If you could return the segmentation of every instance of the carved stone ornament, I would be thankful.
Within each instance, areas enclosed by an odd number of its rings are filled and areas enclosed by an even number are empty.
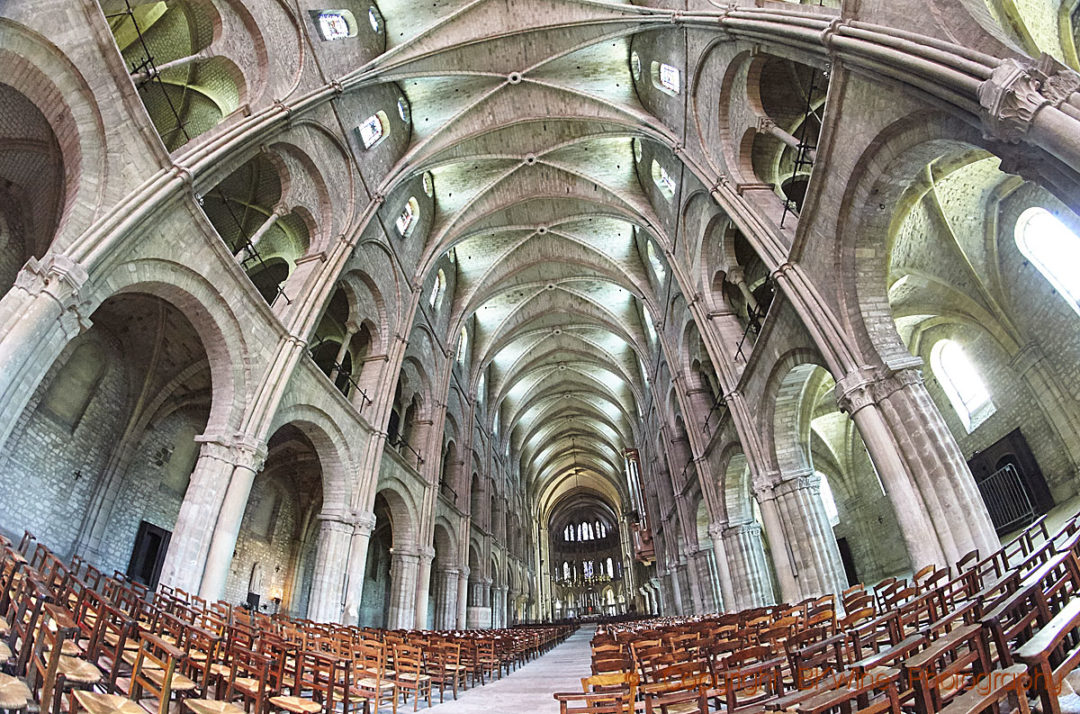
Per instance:
[[[67,256],[49,253],[40,260],[31,257],[17,275],[14,288],[23,290],[34,298],[46,293],[56,302],[60,312],[58,319],[65,333],[70,339],[91,327],[85,287],[88,281],[88,273],[82,265]]]
[[[998,139],[1007,143],[1018,143],[1026,135],[1037,112],[1052,101],[1041,93],[1045,79],[1037,70],[1014,59],[1006,59],[994,70],[990,77],[979,86],[978,95],[988,138]]]
[[[1074,93],[1080,88],[1080,75],[1058,61],[1050,55],[1043,53],[1036,66],[1034,72],[1041,82],[1041,92],[1053,107],[1060,107]]]

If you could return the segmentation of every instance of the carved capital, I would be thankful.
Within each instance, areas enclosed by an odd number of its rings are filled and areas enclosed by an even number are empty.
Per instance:
[[[1067,101],[1071,95],[1080,89],[1080,75],[1044,52],[1039,59],[1034,69],[1034,73],[1041,83],[1041,92],[1047,99],[1051,106],[1057,108]]]
[[[801,490],[809,490],[816,493],[820,488],[820,478],[816,472],[812,469],[806,469],[792,475],[787,478],[779,484],[774,490],[777,495],[786,495],[794,493]]]
[[[202,444],[201,455],[224,462],[234,467],[242,467],[257,472],[261,470],[267,454],[266,443],[245,434],[215,435],[206,434],[195,437],[195,441]]]
[[[755,521],[751,521],[729,527],[724,532],[724,536],[738,538],[742,536],[748,536],[752,537],[756,535],[759,536],[761,531],[761,525]]]
[[[761,133],[769,133],[778,126],[772,119],[766,116],[758,116],[757,131]]]
[[[353,528],[353,524],[348,516],[338,513],[321,513],[317,515],[317,519],[320,523],[320,529],[324,531],[337,532],[346,535],[351,535]]]
[[[877,374],[870,370],[857,370],[837,380],[834,389],[835,399],[840,410],[852,415],[864,407],[876,402],[873,387],[878,378]]]
[[[1014,59],[1006,59],[992,72],[991,76],[980,85],[978,91],[979,102],[983,110],[984,133],[987,137],[1014,144],[1019,142],[1027,133],[1038,111],[1052,102],[1041,93],[1043,82],[1040,74],[1031,66]]]
[[[376,517],[373,512],[354,513],[353,520],[353,531],[354,535],[369,535],[373,532],[376,525]]]
[[[721,538],[728,527],[727,522],[723,521],[718,521],[709,524],[708,528],[708,532],[711,538],[714,539]]]
[[[49,253],[40,260],[31,257],[17,275],[14,288],[19,289],[34,297],[45,294],[55,302],[59,310],[58,320],[69,339],[90,328],[89,312],[87,294],[88,273],[82,265],[65,255]]]

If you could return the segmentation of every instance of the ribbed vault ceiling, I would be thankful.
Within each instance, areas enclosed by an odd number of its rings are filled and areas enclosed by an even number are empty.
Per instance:
[[[384,192],[426,170],[434,177],[437,212],[416,281],[423,284],[437,259],[453,248],[458,272],[452,303],[451,336],[474,315],[472,392],[485,369],[492,409],[501,410],[501,429],[527,488],[544,508],[581,494],[610,501],[617,510],[626,499],[621,450],[633,446],[646,388],[641,365],[650,361],[644,315],[656,315],[658,303],[641,246],[656,235],[658,221],[636,175],[632,140],[674,141],[638,101],[628,62],[631,34],[666,21],[663,12],[611,2],[415,2],[383,0],[378,4],[385,20],[388,50],[370,65],[372,82],[396,82],[410,102],[413,132],[410,148],[383,185]]]

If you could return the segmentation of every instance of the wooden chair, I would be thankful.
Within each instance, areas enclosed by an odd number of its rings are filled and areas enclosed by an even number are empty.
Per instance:
[[[427,657],[428,667],[427,671],[433,684],[438,684],[441,704],[444,700],[444,689],[448,686],[452,687],[453,696],[456,701],[459,687],[465,689],[465,684],[467,667],[461,663],[461,648],[459,644],[450,642],[431,644]]]
[[[598,674],[581,679],[583,693],[604,693],[617,696],[632,704],[637,700],[638,687],[640,682],[637,673],[632,671]]]
[[[554,693],[554,698],[559,702],[560,714],[629,714],[634,711],[634,702],[628,698],[618,694],[604,693],[578,693]]]
[[[180,669],[184,659],[184,654],[181,650],[153,634],[141,633],[140,643],[131,678],[131,698],[138,702],[147,690],[156,699],[161,710],[158,714],[168,714],[169,701],[174,693],[181,699],[194,693],[197,688],[196,683],[181,673]]]
[[[364,640],[353,647],[352,662],[352,688],[367,704],[367,709],[376,714],[383,703],[389,702],[396,707],[396,693],[394,683],[387,674],[385,648],[383,644],[375,640]]]
[[[410,690],[414,695],[414,713],[418,708],[418,702],[421,695],[426,694],[427,707],[431,707],[431,677],[425,673],[422,648],[402,644],[394,645],[394,665],[395,703],[394,710],[396,714],[396,700],[403,695],[406,703]]]
[[[270,697],[269,702],[272,707],[296,714],[316,714],[321,711],[332,714],[338,701],[344,702],[345,708],[344,713],[348,714],[349,703],[363,701],[360,697],[352,692],[348,667],[339,662],[336,658],[313,651],[302,651],[297,660],[295,678],[291,694],[281,694]]]
[[[1072,599],[1056,616],[1018,649],[1016,658],[1027,667],[1032,690],[1037,692],[1042,703],[1043,714],[1060,714],[1061,710],[1058,699],[1062,681],[1080,662],[1080,599]]]
[[[220,699],[186,699],[183,705],[194,714],[243,714],[248,711],[254,714],[266,714],[268,710],[268,690],[269,660],[263,655],[240,648],[234,648],[230,658],[230,665],[224,697]],[[243,708],[235,704],[237,698],[243,703]]]
[[[172,684],[175,676],[178,658],[183,655],[180,651],[152,635],[143,634],[132,674],[130,698],[121,695],[82,690],[75,691],[74,695],[80,706],[90,714],[148,714],[138,702],[148,692],[154,702],[152,714],[168,714],[172,691]]]
[[[942,637],[920,652],[909,657],[903,664],[903,670],[907,680],[914,692],[915,711],[919,714],[934,714],[956,696],[966,690],[963,685],[944,691],[943,683],[954,685],[958,682],[977,681],[990,672],[990,658],[985,638],[985,632],[979,624],[963,626]]]
[[[45,604],[34,644],[34,649],[26,679],[27,686],[40,704],[40,711],[60,714],[62,695],[68,686],[61,668],[61,662],[64,658],[63,651],[63,643],[77,636],[78,627],[63,608],[53,604]]]
[[[883,680],[868,677],[860,679],[846,680],[837,680],[842,684],[831,691],[819,693],[799,703],[794,710],[799,714],[901,714],[900,699],[895,683],[891,680]]]

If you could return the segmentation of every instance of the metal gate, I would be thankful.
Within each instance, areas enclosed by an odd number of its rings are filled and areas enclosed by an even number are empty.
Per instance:
[[[977,483],[980,492],[996,530],[999,534],[1011,531],[1028,524],[1035,519],[1036,513],[1021,475],[1014,464],[1008,464]]]

